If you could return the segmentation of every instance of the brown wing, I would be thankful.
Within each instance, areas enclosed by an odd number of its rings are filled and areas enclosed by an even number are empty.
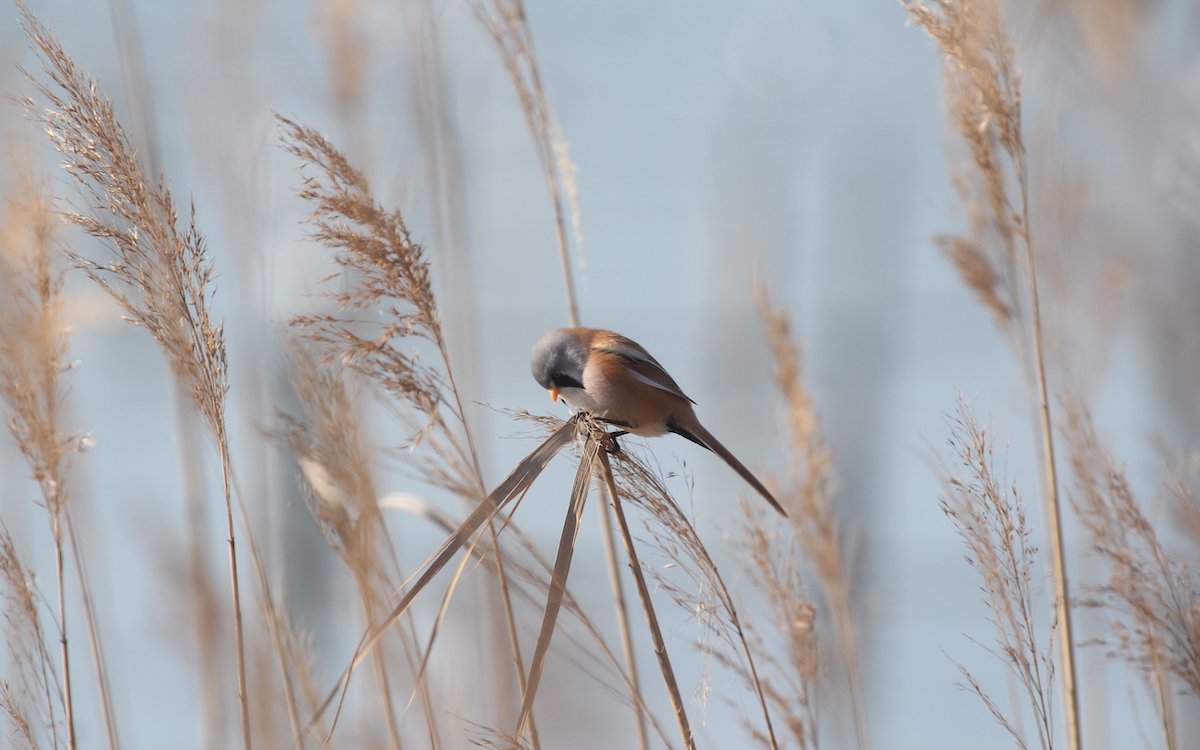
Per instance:
[[[596,336],[591,347],[596,350],[614,354],[623,358],[631,365],[630,374],[641,382],[693,403],[697,403],[686,395],[662,366],[640,345],[630,339],[612,332],[602,332],[607,335]]]

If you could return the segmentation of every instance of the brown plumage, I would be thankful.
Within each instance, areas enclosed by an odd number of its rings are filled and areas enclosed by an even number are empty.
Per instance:
[[[779,503],[760,481],[701,424],[693,408],[694,403],[659,363],[639,344],[612,331],[590,328],[563,328],[548,332],[534,346],[531,370],[536,381],[549,391],[553,399],[563,398],[567,403],[636,435],[651,437],[674,432],[717,454],[777,510],[786,515]]]

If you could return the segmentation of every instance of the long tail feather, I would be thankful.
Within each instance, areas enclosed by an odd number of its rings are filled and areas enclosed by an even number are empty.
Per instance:
[[[769,503],[777,511],[786,518],[787,514],[769,490],[727,449],[693,416],[689,424],[680,424],[674,420],[667,425],[671,431],[713,452],[719,456]]]

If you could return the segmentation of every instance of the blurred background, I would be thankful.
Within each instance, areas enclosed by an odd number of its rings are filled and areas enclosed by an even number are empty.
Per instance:
[[[978,578],[940,507],[934,456],[946,455],[947,416],[960,392],[992,430],[1008,478],[1024,492],[1038,534],[1043,523],[1034,414],[1021,362],[933,240],[968,224],[951,182],[964,160],[944,113],[940,53],[897,3],[532,1],[525,6],[541,74],[573,163],[582,220],[572,251],[583,324],[620,331],[648,348],[696,401],[705,424],[757,473],[780,476],[786,465],[782,412],[752,288],[760,281],[789,314],[837,468],[836,508],[850,549],[871,743],[877,748],[1011,747],[977,697],[959,688],[958,660],[1002,698],[1009,692],[1002,664],[973,642],[992,638]],[[383,205],[400,210],[428,253],[453,358],[490,485],[536,445],[503,408],[565,414],[529,377],[530,346],[545,330],[568,323],[551,203],[520,105],[495,47],[465,3],[378,0],[165,2],[146,0],[28,0],[28,6],[105,90],[146,164],[194,207],[216,267],[215,307],[228,335],[232,448],[258,540],[295,624],[310,635],[321,688],[332,685],[362,631],[352,588],[307,513],[296,464],[265,435],[289,400],[283,352],[287,319],[325,304],[313,297],[332,268],[328,252],[305,238],[298,163],[280,147],[275,112],[320,129],[366,173]],[[1016,0],[1006,5],[1023,81],[1034,212],[1054,262],[1045,282],[1054,371],[1090,396],[1101,432],[1123,461],[1152,518],[1171,524],[1162,496],[1164,456],[1186,455],[1200,436],[1200,257],[1197,253],[1200,188],[1200,12],[1179,0]],[[162,354],[91,282],[73,276],[68,286],[73,370],[68,422],[95,442],[74,464],[75,508],[88,532],[84,545],[109,659],[122,739],[127,747],[204,747],[194,644],[179,552],[193,527],[204,529],[213,581],[224,582],[224,533],[219,466],[210,442],[189,426]],[[448,747],[465,745],[472,723],[506,725],[512,699],[484,685],[499,640],[472,581],[453,603],[434,662]],[[727,540],[747,488],[715,457],[676,437],[648,442],[736,590],[745,585]],[[631,747],[629,712],[555,650],[539,702],[544,747]],[[661,617],[702,747],[753,747],[740,722],[752,702],[695,648],[694,617],[665,603]],[[1082,712],[1089,749],[1158,747],[1144,732],[1155,716],[1142,682],[1098,647],[1081,649]],[[46,523],[22,459],[7,441],[0,453],[0,513],[35,570],[52,570]],[[462,502],[417,481],[394,451],[402,431],[368,400],[362,405],[382,493],[412,493],[460,517]],[[574,467],[564,456],[540,480],[516,518],[546,556],[553,555]],[[570,586],[606,634],[615,634],[594,513],[587,512]],[[58,194],[76,195],[35,125],[6,105],[0,148],[33,162]],[[36,68],[11,5],[0,28],[0,90],[19,95],[31,89],[17,67]],[[444,535],[422,519],[395,510],[386,515],[406,570],[414,570]],[[855,745],[835,669],[819,699],[823,748]],[[1068,555],[1080,585],[1099,576],[1077,524],[1067,523]],[[645,691],[668,714],[639,613],[633,613]],[[1194,697],[1179,697],[1179,738],[1200,736]],[[81,709],[81,746],[102,744],[98,714]],[[1099,635],[1105,615],[1080,613],[1081,641]],[[428,624],[442,589],[436,584],[417,617]],[[230,698],[223,736],[235,745],[235,701]],[[64,229],[64,240],[85,246],[92,241]]]

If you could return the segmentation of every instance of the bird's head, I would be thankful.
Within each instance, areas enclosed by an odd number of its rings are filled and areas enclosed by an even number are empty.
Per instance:
[[[588,354],[588,348],[578,333],[570,329],[555,329],[545,334],[535,345],[532,352],[531,369],[535,381],[550,392],[552,400],[557,401],[560,390],[570,388],[583,389],[583,374]]]

